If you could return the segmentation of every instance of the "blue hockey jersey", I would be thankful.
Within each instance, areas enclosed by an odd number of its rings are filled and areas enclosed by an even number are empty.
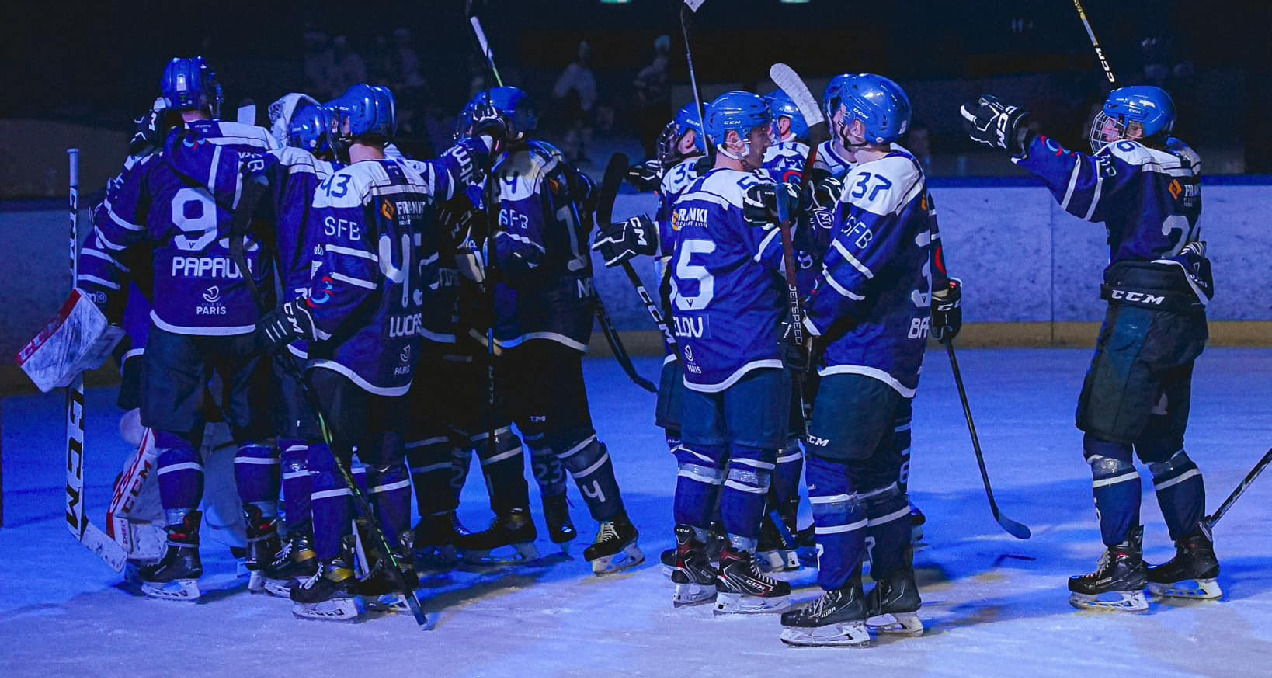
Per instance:
[[[662,178],[658,192],[659,204],[656,220],[659,231],[659,255],[655,260],[654,267],[656,278],[660,281],[659,296],[663,305],[663,318],[672,319],[673,297],[673,287],[670,282],[670,264],[679,236],[679,229],[673,224],[672,213],[675,203],[698,177],[698,163],[703,160],[700,155],[682,161],[666,171]],[[664,340],[665,362],[678,359],[676,350]]]
[[[495,201],[499,212],[495,235],[497,317],[496,338],[508,349],[534,339],[554,341],[579,351],[586,351],[593,325],[594,292],[591,258],[589,248],[591,220],[578,205],[587,201],[592,183],[571,167],[558,149],[544,142],[533,141],[498,158],[490,181],[495,181]]]
[[[105,218],[99,220],[80,260],[85,264],[81,282],[94,298],[112,308],[124,288],[120,284],[127,272],[118,265],[139,248],[149,248],[153,264],[153,281],[145,281],[154,291],[151,319],[154,325],[173,333],[217,336],[253,333],[260,312],[241,271],[229,258],[230,227],[246,178],[263,170],[265,163],[255,156],[245,161],[237,151],[256,153],[276,146],[264,128],[230,122],[195,121],[170,133],[161,151],[145,157],[122,175],[121,183],[104,204]],[[270,278],[269,256],[263,256],[260,238],[250,233],[245,240],[245,254],[251,274],[260,285]]]
[[[1201,164],[1199,156],[1180,140],[1170,137],[1164,150],[1154,149],[1131,139],[1110,143],[1093,156],[1067,149],[1053,139],[1038,135],[1031,142],[1025,156],[1012,161],[1042,178],[1064,211],[1088,221],[1106,224],[1110,253],[1110,265],[1123,261],[1151,261],[1169,259],[1178,254],[1184,246],[1200,239],[1198,220],[1201,210],[1200,178]]]
[[[924,174],[916,158],[896,145],[884,158],[856,166],[846,177],[844,193],[836,209],[834,235],[806,311],[805,327],[825,342],[823,376],[846,373],[861,374],[885,382],[906,398],[915,396],[930,323],[931,273],[931,229]]]
[[[361,161],[337,171],[317,188],[312,208],[311,227],[321,232],[322,253],[307,296],[320,340],[310,345],[311,367],[339,372],[370,393],[388,396],[404,395],[410,388],[422,341],[420,332],[427,280],[434,276],[438,253],[427,250],[426,232],[436,229],[434,200],[446,200],[472,179],[474,167],[485,159],[485,146],[481,141],[463,140],[436,160],[424,163],[390,159]]]
[[[276,247],[280,279],[284,302],[302,298],[308,293],[312,278],[322,254],[322,229],[315,228],[310,216],[317,188],[338,170],[340,166],[316,157],[311,153],[294,147],[285,147],[272,153],[277,160],[271,181],[275,203],[276,227]],[[301,358],[307,358],[307,342],[297,341],[287,346],[291,352]]]
[[[755,174],[727,169],[714,169],[696,180],[674,205],[673,226],[679,235],[673,256],[673,319],[684,365],[686,387],[701,392],[721,392],[750,371],[761,368],[782,368],[779,356],[780,322],[786,313],[785,288],[781,275],[782,247],[777,224],[755,225],[744,220],[743,198],[747,189],[765,180]]]

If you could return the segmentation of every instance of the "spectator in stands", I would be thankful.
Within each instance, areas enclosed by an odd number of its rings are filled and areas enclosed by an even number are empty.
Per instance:
[[[566,123],[566,135],[562,150],[571,161],[578,164],[590,162],[585,153],[586,147],[590,145],[594,131],[594,108],[597,96],[595,77],[591,68],[592,49],[585,39],[578,44],[577,59],[565,68],[554,87],[552,93],[558,109]]]
[[[633,82],[641,141],[647,158],[656,157],[656,147],[658,138],[663,128],[672,115],[670,100],[670,86],[668,74],[670,43],[670,36],[661,34],[654,42],[654,56],[652,62],[640,71]]]

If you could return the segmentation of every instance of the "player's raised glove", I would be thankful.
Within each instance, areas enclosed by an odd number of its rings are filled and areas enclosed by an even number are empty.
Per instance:
[[[317,333],[313,318],[305,300],[299,299],[285,303],[276,310],[266,315],[259,320],[256,327],[259,345],[267,352],[273,354],[281,351],[289,344],[297,340],[316,341]]]
[[[753,225],[760,226],[775,224],[791,218],[797,213],[800,203],[800,188],[797,184],[787,183],[766,183],[751,185],[743,194],[743,215],[745,220]]]
[[[508,135],[508,127],[507,122],[503,115],[498,111],[486,96],[479,100],[472,113],[471,136],[476,137],[486,137],[490,139],[492,152],[503,144]]]
[[[962,324],[961,301],[961,280],[950,277],[949,282],[949,287],[943,290],[934,290],[932,295],[931,316],[931,335],[941,343],[947,343],[955,338],[960,332]]]
[[[163,145],[164,133],[167,128],[166,121],[169,113],[165,99],[161,97],[156,99],[151,109],[135,120],[135,131],[129,143],[128,151],[130,156],[140,155],[159,148]]]
[[[640,192],[649,192],[656,191],[660,186],[663,171],[663,167],[658,159],[650,159],[641,163],[633,165],[628,169],[626,176],[627,181]]]
[[[992,95],[984,95],[962,105],[960,109],[964,129],[974,142],[1005,150],[1016,156],[1023,156],[1032,133],[1025,124],[1028,113],[1016,106],[1005,104]]]
[[[620,223],[612,224],[599,234],[591,249],[600,252],[606,267],[614,267],[639,255],[651,255],[657,252],[658,238],[657,226],[649,216],[641,214]]]
[[[814,210],[834,210],[843,192],[843,181],[826,173],[818,173],[811,177],[808,186],[808,202]]]

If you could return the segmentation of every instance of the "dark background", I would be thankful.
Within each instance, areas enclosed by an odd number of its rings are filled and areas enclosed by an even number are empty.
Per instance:
[[[249,97],[263,107],[285,92],[302,90],[306,32],[348,36],[351,47],[365,55],[378,37],[408,27],[427,82],[427,99],[414,104],[437,118],[452,115],[467,99],[473,78],[483,71],[460,0],[336,2],[328,0],[266,2],[165,0],[73,2],[8,0],[0,10],[0,119],[68,120],[122,131],[155,98],[164,63],[172,56],[202,54],[214,65],[225,87],[227,107]],[[931,129],[933,155],[974,152],[958,131],[957,103],[987,88],[1028,107],[1044,130],[1074,145],[1082,142],[1084,121],[1108,87],[1070,0],[937,0],[883,3],[818,0],[787,6],[776,0],[709,0],[694,18],[694,60],[700,82],[758,86],[774,61],[786,61],[810,81],[846,71],[877,71],[903,83],[915,98],[916,121]],[[1272,1],[1086,0],[1087,13],[1122,85],[1147,81],[1146,67],[1166,68],[1163,84],[1176,97],[1180,115],[1177,134],[1200,149],[1215,148],[1240,160],[1228,166],[1250,173],[1272,172],[1272,122],[1267,114],[1272,98]],[[660,33],[672,36],[671,76],[676,85],[688,83],[678,17],[679,1],[633,0],[627,5],[606,5],[597,0],[479,0],[477,4],[504,77],[543,101],[562,68],[573,59],[581,38],[592,44],[599,106],[613,113],[613,125],[600,125],[598,136],[610,138],[635,137],[631,79],[653,56],[652,42]]]

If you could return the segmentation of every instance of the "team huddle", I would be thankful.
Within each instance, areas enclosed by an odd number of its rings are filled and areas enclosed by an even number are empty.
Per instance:
[[[793,645],[863,645],[876,633],[922,633],[913,558],[925,518],[908,495],[912,408],[928,338],[951,342],[960,332],[962,283],[948,273],[923,164],[897,142],[909,131],[911,105],[900,85],[880,75],[844,73],[827,86],[816,125],[790,94],[735,91],[678,112],[660,138],[658,156],[630,168],[628,181],[659,196],[658,213],[608,224],[613,198],[536,133],[534,103],[517,87],[497,87],[477,94],[459,116],[454,145],[432,160],[407,159],[394,147],[395,101],[389,89],[359,84],[327,104],[295,92],[270,105],[270,128],[220,120],[221,89],[207,62],[198,57],[170,61],[154,110],[141,119],[122,173],[110,182],[79,260],[78,288],[130,337],[120,405],[138,410],[155,458],[165,539],[154,554],[133,554],[143,595],[176,600],[199,599],[205,429],[212,409],[229,425],[235,446],[234,479],[247,533],[243,558],[253,591],[291,598],[296,617],[355,621],[371,609],[418,611],[419,576],[457,566],[498,567],[539,558],[525,467],[528,454],[550,540],[563,546],[576,538],[565,487],[572,476],[599,531],[583,554],[597,576],[622,571],[644,562],[607,448],[594,429],[582,369],[596,307],[591,251],[612,267],[655,258],[666,347],[655,416],[678,467],[673,507],[675,546],[660,557],[674,584],[673,605],[713,604],[716,614],[781,612],[782,640]],[[1077,409],[1106,553],[1097,571],[1069,581],[1074,606],[1145,610],[1144,587],[1156,595],[1219,597],[1200,472],[1183,450],[1192,364],[1206,343],[1205,304],[1213,291],[1199,233],[1200,161],[1171,132],[1175,114],[1168,94],[1155,87],[1115,89],[1093,127],[1094,155],[1080,154],[1028,129],[1025,112],[986,95],[960,109],[972,140],[1002,149],[1044,181],[1067,212],[1108,226],[1111,257],[1101,290],[1110,307]],[[1142,562],[1139,478],[1132,455],[1148,463],[1178,555],[1159,567]],[[455,518],[473,454],[480,463],[494,517],[488,529],[470,533]],[[801,568],[813,549],[821,597],[793,610],[782,571]],[[813,525],[798,529],[802,475]]]

